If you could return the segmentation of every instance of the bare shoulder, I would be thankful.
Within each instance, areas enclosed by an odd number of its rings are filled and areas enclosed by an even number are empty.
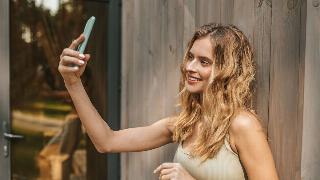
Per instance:
[[[236,115],[231,121],[230,129],[230,133],[235,134],[243,133],[243,132],[256,130],[259,131],[263,131],[263,128],[260,120],[257,115],[249,111],[241,110],[236,113]]]
[[[255,134],[256,133],[263,134],[261,135],[265,136],[265,132],[261,123],[261,121],[257,115],[249,111],[241,110],[240,112],[239,110],[231,121],[230,130],[229,128],[230,140],[230,144],[233,150],[237,153],[239,153],[239,147],[239,143],[242,141],[238,138],[243,138],[251,136]]]

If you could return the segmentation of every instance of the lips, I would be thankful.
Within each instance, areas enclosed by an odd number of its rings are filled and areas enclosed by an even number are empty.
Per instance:
[[[187,76],[187,80],[189,83],[193,83],[197,82],[202,81],[202,79],[194,76],[188,75]]]

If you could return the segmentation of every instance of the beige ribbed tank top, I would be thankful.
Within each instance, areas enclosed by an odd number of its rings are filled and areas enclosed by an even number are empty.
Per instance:
[[[227,135],[224,141],[224,144],[219,151],[216,156],[212,158],[207,160],[201,164],[199,163],[201,162],[199,158],[194,158],[190,157],[189,152],[185,151],[182,147],[181,142],[179,145],[175,154],[173,162],[179,163],[197,180],[246,180],[247,178],[245,171],[242,165],[238,156],[231,148],[229,143],[227,139],[229,135]]]

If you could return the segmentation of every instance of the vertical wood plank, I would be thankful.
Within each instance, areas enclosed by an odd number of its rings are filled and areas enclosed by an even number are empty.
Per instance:
[[[143,48],[144,44],[143,40],[143,34],[145,33],[144,28],[144,23],[145,10],[144,1],[140,0],[134,2],[134,17],[135,17],[134,21],[133,34],[132,32],[133,38],[133,49],[132,64],[129,65],[132,66],[132,71],[130,75],[129,82],[129,109],[131,109],[129,112],[128,127],[136,127],[143,124],[142,119],[143,121],[143,115],[146,111],[139,111],[144,104],[144,98],[139,101],[140,93],[144,93],[143,83],[145,80],[143,76],[143,69],[143,65],[140,60],[143,59],[143,52],[144,54]],[[137,169],[135,168],[129,168],[127,173],[129,178],[134,177],[141,180],[141,175],[143,171],[144,166],[143,165],[142,156],[139,157],[139,153],[128,153],[128,167],[133,167],[138,164],[142,166]]]
[[[237,1],[235,3],[235,0],[220,0],[220,22],[224,24],[229,24],[233,22],[234,14],[234,13],[238,11],[242,11],[244,10],[236,9],[235,9],[234,5]],[[245,2],[244,6],[245,8],[245,5],[251,5],[251,3],[249,3]]]
[[[254,106],[259,116],[262,120],[263,126],[267,134],[267,129],[269,118],[269,104],[270,72],[271,47],[271,3],[268,3],[268,1],[254,1],[255,17],[255,25],[253,31],[253,40],[254,56],[256,63],[256,79],[254,99]]]
[[[225,1],[223,0],[199,0],[197,1],[196,2],[196,27],[199,27],[205,24],[210,23],[220,23],[221,21],[221,4]]]
[[[245,34],[249,41],[252,46],[253,44],[253,31],[256,24],[255,23],[255,0],[237,0],[233,2],[229,2],[229,8],[223,8],[226,9],[231,9],[231,8],[233,4],[233,12],[229,12],[224,16],[226,16],[226,23],[231,23],[235,25]],[[230,21],[232,22],[227,22],[231,20],[229,19],[233,19]],[[227,17],[228,16],[232,16],[232,18],[231,17]]]
[[[303,84],[299,81],[299,77],[303,75],[299,73],[300,55],[304,49],[300,49],[301,17],[301,6],[300,1],[290,1],[280,0],[278,1],[273,1],[272,10],[271,45],[271,64],[270,69],[271,73],[270,80],[270,104],[269,121],[268,130],[272,149],[276,163],[276,166],[279,172],[280,179],[301,179],[300,173],[301,145],[301,135],[302,119],[298,119],[302,110],[299,106],[299,96],[301,96],[300,88]]]
[[[121,55],[122,53],[121,74],[121,129],[125,129],[128,128],[129,114],[128,102],[129,100],[129,91],[130,73],[132,69],[130,65],[132,64],[133,56],[133,35],[134,18],[133,14],[134,8],[134,1],[122,1],[122,39],[121,37],[122,43],[122,50]],[[129,180],[128,173],[129,169],[128,160],[128,153],[121,153],[121,180]]]
[[[320,142],[319,135],[320,123],[319,119],[320,115],[320,95],[319,97],[320,81],[319,79],[320,75],[320,59],[319,61],[320,53],[320,5],[316,2],[320,3],[320,1],[315,1],[309,0],[305,3],[307,7],[306,10],[306,41],[305,64],[304,90],[303,117],[303,124],[302,147],[301,172],[301,179],[314,179],[320,176],[320,155]]]
[[[161,38],[166,38],[161,36],[161,31],[162,31],[161,27],[162,15],[161,13],[163,12],[161,7],[162,3],[161,1],[147,1],[146,5],[149,10],[148,22],[147,27],[149,36],[147,40],[148,42],[145,47],[146,51],[146,56],[143,61],[148,64],[148,70],[144,74],[148,79],[145,85],[146,94],[140,96],[146,96],[144,100],[145,102],[144,108],[147,112],[146,117],[144,117],[146,124],[151,124],[165,116],[166,96],[166,82],[165,65],[166,61],[161,58],[161,44],[162,46]],[[141,174],[141,179],[155,179],[158,177],[152,173],[155,168],[160,164],[161,159],[161,155],[164,151],[164,148],[160,148],[145,152],[143,152],[147,158],[145,164],[145,172]]]
[[[183,58],[184,51],[186,50],[187,45],[191,39],[194,32],[196,28],[196,10],[197,12],[196,5],[197,2],[196,2],[192,0],[185,0],[183,6],[183,20],[184,18],[183,24],[179,24],[178,27],[183,27],[183,34],[182,38],[180,35],[179,39],[182,40],[182,44],[178,44],[178,46],[182,47],[184,49],[180,49],[183,51],[178,52],[181,54],[181,58]]]

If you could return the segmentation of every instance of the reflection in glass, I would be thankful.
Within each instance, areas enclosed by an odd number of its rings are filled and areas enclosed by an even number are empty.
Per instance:
[[[80,122],[76,114],[62,80],[57,70],[59,60],[58,58],[63,48],[67,46],[70,42],[82,32],[84,22],[88,18],[86,15],[83,1],[61,0],[52,0],[48,1],[38,0],[28,0],[26,1],[10,0],[10,95],[12,126],[12,131],[17,134],[21,134],[26,137],[22,140],[16,141],[12,143],[12,179],[85,179],[86,173],[86,161],[85,140]],[[84,73],[84,82],[88,78],[88,74]]]

